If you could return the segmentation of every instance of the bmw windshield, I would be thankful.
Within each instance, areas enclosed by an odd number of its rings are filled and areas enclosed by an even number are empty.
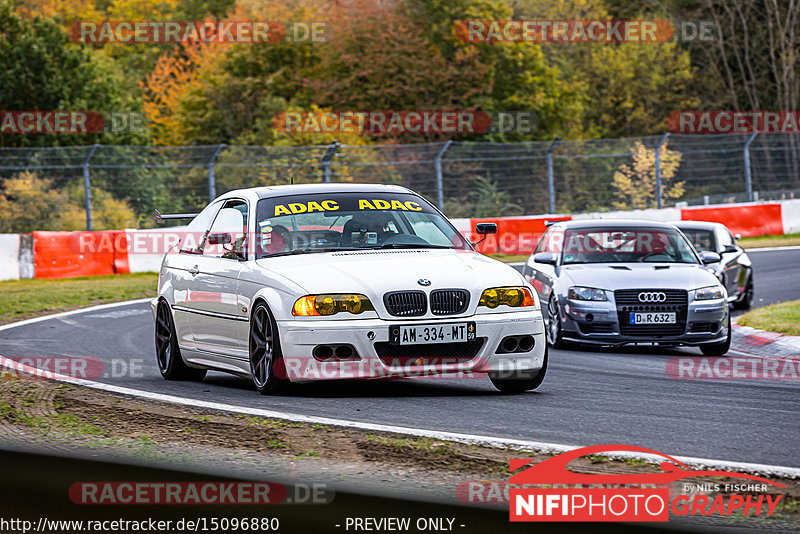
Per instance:
[[[285,255],[344,250],[392,248],[443,248],[469,250],[470,246],[450,223],[426,201],[417,195],[398,193],[349,193],[295,195],[263,199],[258,202],[256,226],[256,249],[260,258]]]
[[[562,252],[562,264],[613,263],[652,262],[665,263],[700,263],[690,244],[677,230],[661,229],[638,229],[634,230],[610,228],[606,229],[571,229],[563,233]]]

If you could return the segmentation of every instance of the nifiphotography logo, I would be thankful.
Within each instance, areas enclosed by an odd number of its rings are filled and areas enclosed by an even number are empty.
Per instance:
[[[513,522],[555,521],[669,522],[670,512],[676,516],[730,516],[734,514],[772,516],[783,495],[765,494],[768,484],[785,489],[784,485],[750,474],[711,470],[694,470],[677,459],[644,447],[613,444],[579,448],[537,463],[511,476],[509,494],[509,518]],[[583,456],[624,451],[649,454],[665,459],[660,464],[661,473],[609,474],[583,474],[570,471],[565,467],[572,461]],[[670,495],[670,483],[696,477],[742,478],[757,482],[745,484],[725,484],[725,492],[710,500],[709,495],[687,492],[687,483],[681,491]],[[511,459],[510,464],[511,473],[536,461],[529,459]]]

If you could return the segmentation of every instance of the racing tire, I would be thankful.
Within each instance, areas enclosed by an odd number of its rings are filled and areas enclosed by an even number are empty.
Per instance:
[[[208,372],[204,369],[189,367],[183,360],[180,350],[174,323],[168,303],[162,300],[158,304],[156,313],[155,340],[157,366],[163,378],[167,380],[202,380]]]
[[[259,302],[255,307],[251,316],[249,342],[249,358],[251,377],[256,388],[262,395],[273,395],[285,392],[288,388],[290,381],[280,376],[285,374],[285,368],[280,348],[277,326],[268,308],[263,302]]]
[[[548,319],[546,331],[546,337],[547,343],[555,349],[563,349],[567,347],[568,343],[563,340],[563,331],[561,325],[560,315],[556,299],[553,295],[548,302]]]
[[[545,349],[543,363],[541,369],[531,372],[518,371],[509,378],[505,372],[489,373],[489,377],[493,385],[501,392],[511,394],[524,392],[534,390],[542,384],[546,374],[548,362],[548,348],[545,344]]]
[[[739,310],[746,310],[751,308],[754,298],[754,285],[753,280],[751,275],[748,280],[745,291],[740,300],[735,301],[732,305],[733,308]]]
[[[706,344],[700,346],[700,349],[705,356],[724,356],[730,349],[732,337],[732,326],[729,321],[727,339],[720,343]]]

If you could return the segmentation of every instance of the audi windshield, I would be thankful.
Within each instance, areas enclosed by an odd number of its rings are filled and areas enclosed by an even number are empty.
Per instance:
[[[328,193],[285,196],[259,200],[257,209],[256,234],[258,256],[263,257],[342,250],[392,248],[441,248],[469,250],[471,246],[443,216],[421,197],[412,194],[362,193]]]
[[[651,262],[666,263],[700,263],[691,245],[677,230],[651,229],[624,230],[609,228],[607,229],[578,229],[568,230],[563,234],[562,253],[562,264],[613,263]]]

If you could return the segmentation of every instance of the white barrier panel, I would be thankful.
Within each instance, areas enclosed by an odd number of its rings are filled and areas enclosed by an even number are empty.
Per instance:
[[[167,248],[167,242],[173,243],[177,241],[185,230],[185,226],[176,227],[149,229],[142,230],[130,229],[125,230],[127,239],[128,251],[128,264],[131,273],[144,272],[158,272]]]
[[[19,234],[0,234],[0,269],[0,280],[17,280],[20,278],[19,257],[19,252],[20,238]]]
[[[793,200],[789,201],[781,202],[781,211],[784,234],[800,233],[800,200]]]
[[[665,208],[663,209],[651,209],[626,211],[601,212],[578,214],[574,215],[573,219],[577,220],[582,219],[614,218],[627,219],[639,219],[663,222],[672,222],[681,220],[681,210],[677,208]]]
[[[450,220],[450,221],[463,237],[464,236],[468,239],[471,232],[471,219],[463,218],[455,218]]]

